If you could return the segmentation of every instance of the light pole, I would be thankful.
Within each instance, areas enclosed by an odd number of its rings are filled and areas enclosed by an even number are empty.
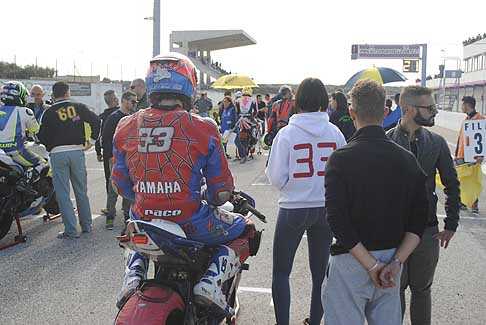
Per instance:
[[[442,77],[442,108],[444,111],[445,107],[445,85],[446,81],[445,72],[445,65],[446,59],[445,54],[445,50],[441,50],[443,58],[443,62]]]
[[[160,0],[154,0],[153,12],[153,16],[151,17],[146,17],[143,19],[148,20],[152,20],[153,22],[153,56],[160,54]]]

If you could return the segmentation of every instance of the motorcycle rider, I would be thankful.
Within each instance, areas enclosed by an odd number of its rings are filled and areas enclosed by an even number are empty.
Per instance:
[[[34,167],[39,173],[47,164],[46,160],[36,154],[25,148],[25,138],[34,136],[39,130],[39,125],[32,110],[26,107],[29,94],[28,89],[20,82],[14,81],[10,81],[2,86],[0,93],[0,99],[5,105],[0,107],[0,148],[16,162],[24,167]]]
[[[130,214],[132,220],[164,219],[179,224],[189,239],[217,247],[210,260],[208,270],[193,289],[196,302],[206,305],[214,305],[227,312],[231,312],[221,288],[222,284],[237,273],[241,264],[250,254],[249,243],[255,233],[254,225],[238,215],[217,208],[229,199],[234,188],[233,181],[220,141],[218,130],[213,124],[198,116],[189,113],[196,93],[196,70],[191,60],[178,52],[155,56],[151,61],[146,80],[147,89],[151,106],[121,120],[114,136],[114,163],[112,177],[118,193],[134,201]],[[124,282],[117,304],[120,308],[142,280],[146,277],[147,259],[133,250],[128,256]],[[207,190],[201,195],[201,179],[206,178]]]

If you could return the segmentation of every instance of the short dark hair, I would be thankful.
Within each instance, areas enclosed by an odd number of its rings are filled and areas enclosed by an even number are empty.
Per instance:
[[[104,92],[104,99],[106,104],[110,106],[111,105],[112,105],[114,100],[116,96],[115,91],[110,89]]]
[[[122,94],[122,100],[128,100],[132,97],[136,97],[137,96],[136,93],[130,90],[127,91]]]
[[[470,105],[474,110],[476,103],[476,101],[474,97],[472,96],[463,96],[462,100],[463,102],[464,103]]]
[[[391,108],[393,104],[393,101],[390,99],[386,99],[385,106],[389,108]]]
[[[416,105],[416,97],[425,96],[432,96],[432,89],[426,87],[414,85],[412,85],[404,88],[401,93],[399,100],[400,106],[403,110],[403,108],[411,106]]]
[[[363,79],[356,82],[351,91],[352,109],[356,114],[358,119],[363,122],[372,123],[382,122],[384,118],[385,102],[385,97],[386,97],[384,88],[381,84],[374,80],[368,79]]]
[[[396,93],[394,97],[394,100],[397,105],[399,105],[400,95],[400,93]]]
[[[316,78],[307,78],[302,81],[298,87],[296,94],[295,101],[296,108],[301,111],[308,112],[326,111],[328,107],[329,103],[329,97],[325,86],[320,79]]]
[[[227,90],[229,91],[225,91],[224,94],[225,98],[227,96],[231,96],[231,91]]]
[[[62,81],[57,81],[59,82],[54,83],[52,87],[52,94],[54,98],[60,98],[65,97],[69,89],[69,85],[66,82]]]

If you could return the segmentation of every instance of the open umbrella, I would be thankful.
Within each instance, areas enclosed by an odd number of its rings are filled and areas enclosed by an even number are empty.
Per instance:
[[[394,69],[382,67],[374,67],[360,71],[355,74],[348,80],[344,86],[344,88],[352,88],[355,83],[359,80],[368,78],[377,81],[382,84],[407,80],[407,78],[402,74]]]
[[[259,87],[250,77],[243,75],[236,75],[228,74],[230,75],[225,75],[217,79],[211,86],[212,88],[225,89],[235,89],[247,87],[256,88],[254,87]]]

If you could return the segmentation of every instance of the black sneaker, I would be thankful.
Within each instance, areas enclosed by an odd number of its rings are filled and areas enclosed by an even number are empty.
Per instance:
[[[106,220],[105,229],[109,230],[113,230],[114,228],[114,224],[113,219],[108,219]]]
[[[478,207],[473,207],[472,209],[471,207],[471,212],[477,214],[479,213],[479,211]]]
[[[467,206],[462,203],[461,202],[460,209],[461,210],[467,210]]]

